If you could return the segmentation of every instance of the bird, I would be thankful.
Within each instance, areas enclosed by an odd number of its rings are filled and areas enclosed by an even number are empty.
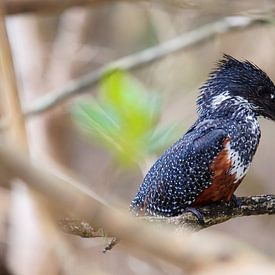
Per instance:
[[[229,55],[224,54],[201,88],[197,100],[197,119],[189,129],[180,139],[164,152],[151,168],[143,180],[136,195],[130,205],[130,212],[137,216],[160,216],[169,217],[179,215],[190,209],[196,210],[198,207],[218,202],[225,202],[236,201],[235,191],[245,176],[251,163],[259,144],[261,133],[258,118],[263,117],[268,119],[275,120],[275,86],[267,74],[257,66],[247,60],[239,60]]]

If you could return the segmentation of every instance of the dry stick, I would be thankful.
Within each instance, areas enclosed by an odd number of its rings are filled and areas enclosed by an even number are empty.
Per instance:
[[[10,126],[7,133],[8,137],[7,143],[19,150],[18,151],[18,155],[21,151],[27,153],[28,151],[28,144],[25,126],[25,120],[21,110],[20,101],[17,89],[15,71],[13,65],[12,55],[7,33],[5,21],[4,12],[0,2],[0,55],[1,69],[0,78],[6,101],[5,103],[6,111],[6,119],[10,119]],[[16,233],[10,236],[11,242],[16,240],[17,236],[23,237],[23,242],[20,238],[19,245],[31,239],[22,235],[24,230],[18,230],[17,226],[25,227],[25,224],[18,224],[18,220],[12,215],[9,220],[16,229]],[[32,199],[37,203],[36,208],[39,204],[40,211],[45,209],[41,209],[40,199],[30,189],[29,192],[21,192],[20,196],[24,195],[28,199]],[[60,231],[54,231],[55,227],[48,220],[47,225],[47,229],[51,228],[51,237],[54,239]],[[62,238],[58,238],[59,242],[62,241],[62,255],[68,255],[68,249]],[[25,213],[16,207],[16,203],[11,203],[11,208],[15,208],[12,211],[16,211],[14,215]],[[15,256],[18,248],[8,246],[11,255]],[[25,255],[23,256],[19,256],[19,260],[25,260],[29,257]],[[45,213],[47,212],[43,212],[43,218],[47,220]],[[43,254],[41,251],[40,256]]]
[[[73,7],[88,6],[88,5],[92,6],[105,3],[106,2],[117,2],[119,1],[107,0],[61,0],[63,1],[50,0],[5,0],[7,1],[1,0],[5,2],[4,3],[7,14],[12,15],[16,14],[29,13],[52,13],[52,12],[56,13],[61,12],[66,9]]]
[[[224,11],[224,6],[218,5],[215,1],[195,0],[192,1],[188,0],[121,0],[64,0],[60,1],[52,0],[2,0],[4,3],[8,14],[12,15],[20,13],[42,13],[42,14],[51,12],[53,13],[60,12],[68,8],[82,6],[93,6],[106,3],[126,2],[133,3],[142,2],[147,2],[151,5],[154,4],[158,4],[162,6],[170,8],[170,7],[182,9],[196,9],[204,11],[215,12],[218,14]],[[235,11],[239,13],[242,12],[247,12],[247,7],[239,5],[238,1],[228,1],[227,6],[227,11],[232,13]],[[270,7],[266,7],[260,3],[252,3],[249,10],[254,10],[261,11],[263,14],[268,12]]]
[[[1,86],[3,90],[4,98],[4,103],[3,105],[6,110],[5,111],[6,116],[9,120],[10,125],[9,130],[9,136],[11,144],[16,144],[21,150],[28,151],[28,145],[24,117],[21,111],[21,106],[19,97],[17,89],[17,84],[11,51],[6,28],[4,13],[2,9],[2,4],[0,4],[0,67],[1,71],[0,72]]]
[[[92,221],[95,228],[104,228],[109,235],[116,236],[120,239],[122,243],[130,248],[130,251],[140,251],[150,253],[162,259],[181,267],[193,270],[197,267],[204,267],[218,262],[222,263],[226,258],[227,262],[236,260],[245,255],[253,252],[246,247],[233,240],[229,240],[216,234],[202,234],[190,236],[189,234],[177,234],[164,226],[160,228],[152,224],[144,223],[137,219],[132,218],[125,213],[109,207],[99,202],[89,194],[79,185],[75,185],[69,182],[59,178],[46,171],[44,166],[38,167],[31,164],[29,159],[16,151],[0,146],[0,165],[1,173],[8,172],[10,176],[20,178],[35,190],[44,195],[51,205],[63,210],[74,214],[82,220]],[[210,243],[212,245],[200,245]]]
[[[65,87],[51,92],[39,99],[31,106],[26,108],[24,112],[25,116],[28,118],[46,111],[54,107],[68,99],[80,94],[90,92],[89,88],[97,84],[103,76],[107,73],[117,69],[127,70],[134,69],[144,66],[150,63],[161,59],[168,55],[205,41],[214,37],[218,34],[222,34],[232,30],[249,27],[256,24],[269,23],[270,21],[266,19],[258,19],[239,16],[227,17],[215,22],[207,24],[194,30],[183,34],[171,40],[158,45],[135,54],[130,55],[108,64],[98,69],[75,80],[70,81]]]
[[[125,2],[131,2],[136,3],[137,1],[125,0],[120,1],[110,0],[64,0],[60,1],[52,0],[3,0],[7,14],[12,15],[16,14],[29,13],[43,13],[41,14],[50,13],[56,13],[64,11],[66,9],[73,7],[89,6],[93,6],[106,3]],[[204,1],[195,4],[185,0],[172,0],[167,1],[157,0],[149,1],[143,0],[139,0],[138,2],[150,2],[150,4],[155,2],[158,4],[162,4],[175,7],[186,8],[201,8],[205,7]],[[206,4],[209,6],[209,3]]]

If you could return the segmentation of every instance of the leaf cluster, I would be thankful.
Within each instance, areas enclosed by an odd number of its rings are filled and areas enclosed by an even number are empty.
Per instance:
[[[97,100],[92,100],[88,102],[81,102],[76,105],[73,110],[73,115],[78,124],[96,141],[114,154],[117,159],[126,164],[133,163],[141,160],[149,154],[159,153],[175,140],[176,127],[157,127],[160,117],[160,97],[154,92],[147,92],[141,83],[123,71],[114,71],[105,75],[101,81],[99,94]]]

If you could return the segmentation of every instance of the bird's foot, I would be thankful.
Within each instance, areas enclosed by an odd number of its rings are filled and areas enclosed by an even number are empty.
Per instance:
[[[194,214],[197,218],[200,225],[203,225],[204,223],[204,215],[197,209],[193,207],[187,207],[185,210],[185,212],[190,212]]]
[[[236,194],[233,194],[231,200],[231,201],[237,208],[241,208],[241,203],[240,198],[235,195]]]

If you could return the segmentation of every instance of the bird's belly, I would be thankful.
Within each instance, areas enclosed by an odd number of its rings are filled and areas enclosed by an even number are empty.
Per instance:
[[[230,176],[224,177],[216,178],[207,189],[204,190],[196,199],[192,204],[192,206],[196,206],[205,205],[215,202],[220,201],[226,201],[226,202],[231,200],[233,194],[241,182],[243,180],[241,179],[236,182],[235,183],[235,179],[233,176],[229,175]]]
[[[248,166],[243,163],[237,151],[232,150],[230,146],[230,140],[228,137],[224,142],[224,149],[216,157],[212,163],[210,167],[210,171],[212,175],[210,183],[207,188],[200,193],[192,204],[194,206],[203,205],[218,201],[228,201],[231,199],[234,192],[237,188],[241,182],[247,171]]]

